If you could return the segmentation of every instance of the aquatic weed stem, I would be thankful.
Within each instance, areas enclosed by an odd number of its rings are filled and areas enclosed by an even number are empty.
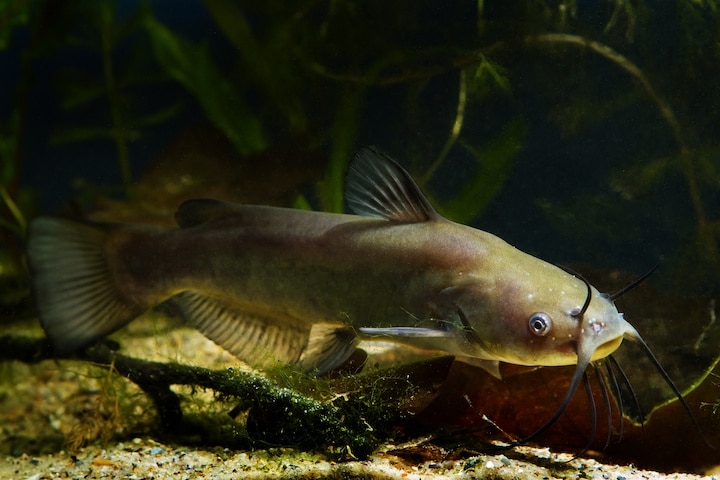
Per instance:
[[[458,139],[463,126],[467,101],[467,86],[466,71],[462,69],[459,72],[458,100],[455,119],[451,130],[450,135],[437,158],[420,179],[418,182],[420,186],[426,185],[444,161],[451,149]]]
[[[132,178],[127,144],[128,140],[125,130],[120,104],[121,102],[116,85],[112,59],[112,50],[113,46],[112,37],[112,6],[107,2],[101,3],[101,46],[105,86],[112,119],[112,136],[116,145],[121,176],[127,198],[131,196],[131,184]]]

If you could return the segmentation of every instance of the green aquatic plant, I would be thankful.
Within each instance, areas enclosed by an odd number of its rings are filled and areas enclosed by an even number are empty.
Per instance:
[[[14,103],[12,111],[8,113],[7,117],[0,117],[0,205],[4,206],[4,211],[0,210],[0,228],[9,231],[17,238],[24,238],[26,223],[26,217],[32,203],[30,191],[20,187],[19,182],[20,157],[22,136],[22,124],[25,111],[22,99],[18,98]],[[16,28],[27,25],[30,18],[30,6],[21,2],[0,2],[0,52],[9,48],[12,44],[13,33]],[[27,70],[23,70],[20,83],[17,90],[17,96],[22,98],[29,83]]]
[[[0,179],[0,204],[3,204],[10,218],[5,218],[5,214],[0,219],[0,227],[8,230],[13,233],[16,237],[20,238],[24,237],[27,224],[26,217],[18,203],[11,193],[11,189],[17,180],[16,164],[13,160],[15,157],[15,151],[17,147],[14,136],[9,135],[4,138],[0,138],[0,158],[2,158],[4,167]]]
[[[168,121],[176,115],[181,107],[179,103],[167,105],[157,109],[147,110],[143,103],[137,99],[139,90],[163,80],[160,72],[149,64],[146,50],[136,43],[139,30],[145,17],[144,9],[140,8],[126,19],[118,19],[115,12],[116,8],[114,0],[103,0],[95,2],[81,2],[76,8],[86,23],[86,27],[74,34],[68,42],[72,47],[95,53],[100,60],[98,71],[67,70],[61,79],[60,84],[62,107],[68,111],[83,111],[87,112],[106,111],[108,120],[106,124],[84,125],[70,124],[58,129],[51,138],[52,143],[60,144],[86,142],[99,139],[112,141],[115,146],[119,174],[126,196],[131,196],[133,179],[128,143],[138,140],[149,128]],[[131,53],[120,60],[116,51],[121,47],[127,48],[131,47]]]
[[[234,53],[219,66],[214,44],[198,45],[159,21],[147,4],[141,4],[123,18],[119,16],[115,0],[78,2],[56,21],[52,49],[90,52],[98,62],[95,69],[68,68],[57,80],[62,108],[74,117],[87,116],[93,124],[80,124],[74,119],[56,129],[50,140],[56,145],[104,140],[114,142],[120,182],[127,197],[132,194],[133,176],[129,145],[146,135],[152,127],[172,121],[188,102],[184,99],[160,107],[138,100],[157,85],[171,82],[182,87],[187,95],[202,109],[204,116],[230,140],[241,156],[261,151],[281,140],[306,136],[310,145],[327,144],[329,153],[328,173],[317,182],[314,205],[328,211],[342,211],[343,168],[355,147],[367,96],[388,85],[402,85],[410,91],[428,78],[457,70],[461,83],[457,113],[448,142],[438,154],[431,170],[439,167],[460,138],[465,108],[477,105],[490,89],[510,92],[510,83],[502,67],[488,55],[459,53],[452,47],[437,47],[419,53],[409,44],[374,57],[344,34],[344,25],[354,25],[366,7],[359,10],[344,2],[336,2],[327,10],[310,0],[296,7],[258,4],[241,5],[227,0],[206,0],[203,4]],[[424,26],[388,19],[376,36],[391,39],[400,27],[414,37],[424,34]],[[44,15],[44,5],[27,12],[31,22]],[[422,15],[422,10],[408,5],[407,18]],[[340,63],[329,45],[348,53]],[[49,46],[28,59],[41,59],[49,52]],[[461,59],[445,66],[448,54]],[[89,193],[108,191],[89,184]],[[473,153],[472,141],[463,138],[462,143]],[[422,160],[430,161],[434,155],[429,151]],[[97,121],[97,112],[104,112],[102,121]],[[500,177],[495,177],[491,183],[498,186]],[[437,65],[428,67],[427,58]]]
[[[27,220],[36,211],[37,199],[36,192],[31,188],[23,186],[20,181],[21,148],[22,136],[22,118],[25,112],[22,104],[17,104],[7,121],[0,121],[0,280],[4,285],[5,295],[0,295],[0,306],[15,303],[16,285],[22,285],[21,290],[27,293],[23,255],[23,242],[26,232]]]
[[[358,125],[358,119],[364,92],[363,88],[349,88],[345,98],[338,109],[332,136],[330,155],[330,160],[324,177],[318,181],[315,187],[315,191],[321,211],[340,212],[344,210],[343,202],[345,170],[354,146]]]
[[[456,193],[436,204],[443,215],[463,223],[468,223],[484,210],[497,193],[501,190],[510,173],[514,158],[520,152],[525,130],[525,122],[519,117],[511,121],[492,139],[486,145],[474,146],[471,141],[462,138],[462,132],[465,125],[466,109],[479,106],[486,97],[498,92],[511,95],[510,82],[502,67],[479,52],[474,62],[470,61],[468,66],[457,69],[458,85],[455,117],[452,121],[445,144],[424,172],[417,175],[418,184],[426,188],[444,164],[450,152],[460,143],[462,149],[473,157],[475,162],[474,171]],[[348,79],[357,86],[349,92],[339,111],[335,126],[337,134],[333,136],[333,145],[327,176],[316,185],[316,191],[322,211],[342,212],[345,167],[352,153],[360,110],[359,105],[367,93],[362,85],[389,82],[403,82],[402,78],[384,78],[379,72],[393,61],[392,56],[377,64],[367,77]],[[309,207],[309,203],[303,199],[298,202],[299,206]],[[424,155],[424,163],[431,159],[432,155]],[[409,74],[408,82],[414,75]]]
[[[269,145],[260,121],[245,103],[241,94],[215,65],[207,48],[188,42],[163,25],[148,13],[143,16],[143,24],[150,38],[153,51],[158,62],[172,78],[188,90],[199,102],[208,118],[231,140],[239,154],[248,154],[262,150]]]
[[[0,19],[2,19],[2,23],[0,23],[0,51],[7,49],[11,45],[13,34],[16,28],[26,26],[30,19],[30,11],[31,7],[27,2],[8,0],[0,1]]]
[[[470,223],[487,207],[490,202],[501,190],[510,174],[514,159],[521,149],[523,139],[526,126],[526,121],[520,117],[506,124],[498,136],[479,148],[462,141],[462,146],[475,159],[475,169],[453,196],[439,203],[438,209],[445,216],[461,223]]]
[[[459,79],[456,115],[447,139],[440,153],[419,179],[419,185],[426,185],[445,161],[448,155],[459,140],[463,149],[471,155],[475,162],[475,168],[455,194],[441,202],[437,202],[439,211],[445,216],[461,223],[470,223],[481,213],[502,188],[510,173],[513,161],[521,149],[526,127],[525,122],[520,116],[506,124],[497,136],[481,147],[474,146],[467,141],[460,140],[467,108],[477,106],[485,97],[498,90],[509,96],[511,92],[510,80],[502,67],[479,52],[477,64],[461,69],[458,74]]]

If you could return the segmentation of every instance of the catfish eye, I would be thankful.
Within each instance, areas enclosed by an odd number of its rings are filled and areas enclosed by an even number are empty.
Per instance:
[[[538,312],[532,315],[529,320],[529,328],[532,333],[538,336],[544,336],[550,331],[552,326],[552,322],[550,318],[547,314]]]

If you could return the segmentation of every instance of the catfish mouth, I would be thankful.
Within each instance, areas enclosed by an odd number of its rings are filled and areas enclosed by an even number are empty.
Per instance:
[[[590,359],[591,362],[597,361],[609,356],[620,347],[624,337],[624,335],[621,335],[604,343],[600,345],[594,350]]]

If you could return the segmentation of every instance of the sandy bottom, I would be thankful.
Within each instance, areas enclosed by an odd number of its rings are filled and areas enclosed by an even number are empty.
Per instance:
[[[703,477],[682,473],[665,475],[624,466],[606,465],[591,459],[573,459],[569,454],[555,454],[546,449],[518,448],[504,455],[471,457],[460,460],[445,460],[441,452],[430,460],[401,458],[392,453],[400,446],[386,445],[366,460],[332,461],[321,455],[289,449],[241,451],[218,447],[197,447],[157,441],[154,428],[154,410],[146,397],[130,383],[105,371],[75,362],[45,362],[35,365],[7,362],[0,365],[0,478],[33,480],[63,478],[87,479],[114,478],[137,479],[311,478],[326,479],[366,478],[371,479],[472,479],[479,478],[513,479],[590,478],[618,480],[668,478],[686,479]],[[180,362],[216,368],[237,365],[237,361],[195,331],[155,322],[138,323],[123,335],[132,336],[132,343],[123,338],[127,353],[149,359]],[[191,401],[201,408],[211,408],[216,400],[209,392],[193,392]],[[28,327],[27,331],[20,329],[17,333],[39,335],[39,329]]]
[[[23,454],[18,457],[6,457],[0,467],[0,478],[27,479],[33,480],[63,478],[91,479],[114,478],[137,479],[205,479],[248,478],[252,479],[283,478],[347,479],[352,478],[383,479],[565,479],[573,478],[626,480],[635,479],[687,479],[704,477],[686,474],[661,475],[655,472],[643,471],[628,467],[601,464],[593,460],[574,459],[565,454],[556,455],[541,449],[521,448],[514,454],[526,459],[510,458],[504,455],[473,457],[460,461],[426,462],[412,465],[390,454],[377,453],[365,461],[331,462],[321,457],[286,449],[249,452],[236,452],[225,449],[207,450],[172,447],[147,439],[138,438],[128,442],[116,443],[105,448],[87,447],[72,456],[64,452],[34,457]]]

